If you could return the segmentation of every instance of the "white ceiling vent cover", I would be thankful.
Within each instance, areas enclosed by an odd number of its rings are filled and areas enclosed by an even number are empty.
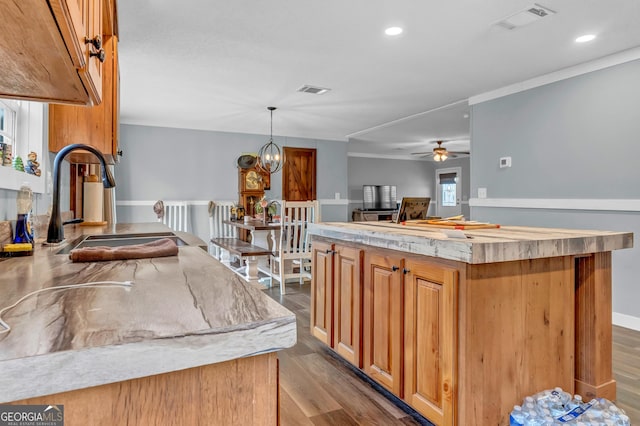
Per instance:
[[[299,92],[314,94],[319,95],[323,94],[331,90],[332,89],[308,85],[305,85],[296,90]]]
[[[511,30],[521,27],[556,13],[556,12],[546,7],[534,3],[533,5],[498,22],[495,25]]]

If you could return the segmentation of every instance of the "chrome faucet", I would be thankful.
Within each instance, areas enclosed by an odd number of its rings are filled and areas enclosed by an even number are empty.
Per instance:
[[[58,243],[64,240],[64,231],[60,211],[60,202],[59,198],[60,188],[60,164],[66,155],[75,150],[81,149],[91,152],[97,157],[101,164],[102,168],[102,179],[104,188],[111,188],[116,186],[115,180],[107,166],[105,159],[101,153],[93,147],[83,144],[73,144],[65,147],[59,151],[54,160],[53,173],[53,196],[51,214],[48,227],[47,240],[48,243]]]

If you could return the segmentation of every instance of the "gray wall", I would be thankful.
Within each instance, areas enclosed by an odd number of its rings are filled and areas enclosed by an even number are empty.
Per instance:
[[[428,214],[436,215],[436,192],[435,177],[436,169],[440,168],[461,167],[463,179],[462,187],[463,213],[469,218],[469,205],[465,202],[469,199],[470,165],[469,158],[454,159],[441,163],[425,161],[361,157],[349,157],[348,168],[350,211],[357,208],[362,208],[363,194],[363,185],[396,185],[398,202],[404,197],[428,197],[432,199]]]
[[[488,198],[571,199],[640,199],[640,168],[637,164],[640,157],[640,83],[640,61],[634,61],[478,104],[472,106],[472,122],[471,133],[472,147],[471,170],[472,194],[477,194],[477,187],[487,187]],[[472,207],[472,218],[504,224],[613,230],[640,232],[640,211],[603,211],[499,208],[495,207]],[[613,252],[613,311],[640,319],[640,287],[636,284],[640,272],[640,248]],[[511,156],[513,167],[504,169],[498,168],[498,157]]]
[[[116,180],[117,222],[142,222],[156,220],[150,205],[130,206],[128,202],[166,200],[183,200],[201,203],[192,208],[191,219],[193,233],[206,240],[209,234],[207,208],[204,203],[209,200],[225,200],[236,201],[238,197],[237,158],[244,152],[256,153],[268,139],[268,135],[245,134],[129,125],[121,125],[120,146],[124,153],[122,159],[115,167]],[[341,193],[343,198],[347,192],[347,143],[335,141],[280,137],[275,136],[274,141],[281,146],[307,147],[317,149],[317,197],[321,202],[322,209],[321,214],[324,221],[347,221],[347,200],[335,201],[335,193]],[[282,173],[272,174],[271,190],[265,192],[268,199],[281,199]]]

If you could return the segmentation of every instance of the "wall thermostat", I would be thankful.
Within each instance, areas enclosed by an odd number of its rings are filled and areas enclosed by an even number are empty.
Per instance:
[[[511,162],[511,157],[501,157],[499,161],[499,164],[500,168],[504,168],[511,167],[512,163]]]

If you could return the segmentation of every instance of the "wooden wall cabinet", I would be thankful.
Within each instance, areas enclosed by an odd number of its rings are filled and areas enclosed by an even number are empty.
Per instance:
[[[80,143],[89,145],[99,150],[108,162],[112,164],[118,160],[119,148],[119,83],[118,60],[118,37],[114,35],[103,35],[102,48],[105,52],[105,58],[102,88],[103,92],[103,101],[98,105],[91,107],[64,105],[49,105],[49,151],[57,152],[69,144]],[[73,163],[98,163],[97,159],[92,153],[81,151],[74,151],[66,158]]]
[[[22,2],[16,1],[3,3],[0,19],[3,35],[0,39],[0,51],[4,52],[0,65],[0,97],[23,99],[32,101],[68,103],[82,105],[98,105],[102,100],[102,77],[101,46],[86,42],[103,35],[103,0],[42,0]]]
[[[362,367],[362,340],[361,336],[362,324],[362,291],[361,280],[362,250],[346,246],[318,241],[313,244],[312,270],[316,272],[312,280],[311,329],[311,334],[332,348],[345,359],[357,367]]]

